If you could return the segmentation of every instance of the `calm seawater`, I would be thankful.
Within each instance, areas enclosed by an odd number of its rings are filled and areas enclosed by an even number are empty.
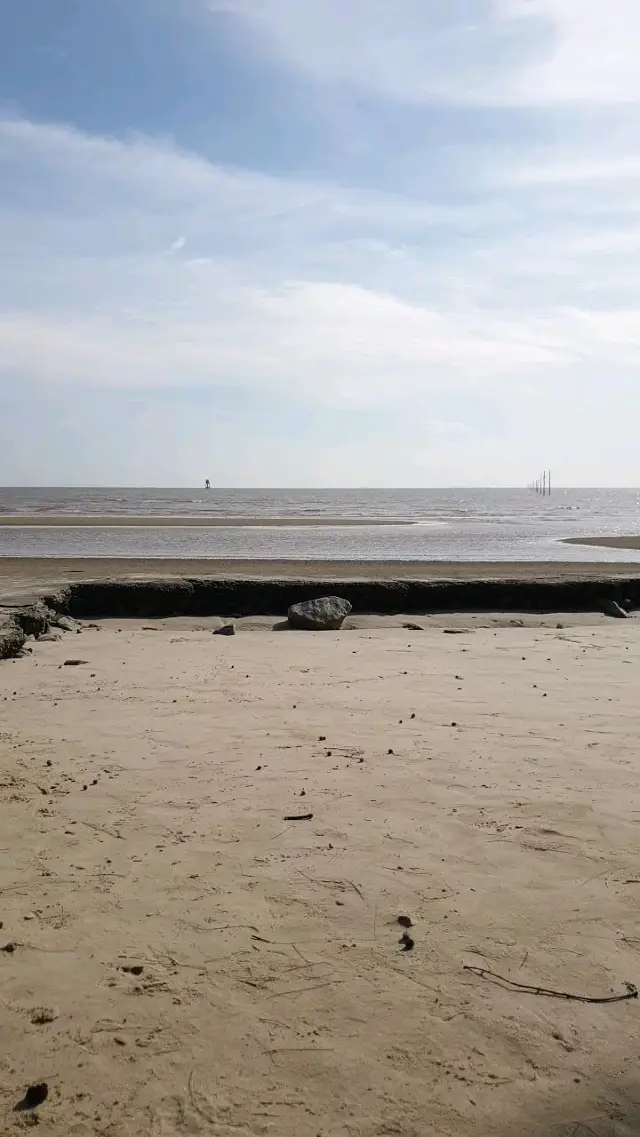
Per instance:
[[[293,490],[13,489],[0,489],[0,515],[36,515],[43,521],[47,515],[148,516],[158,519],[158,528],[108,528],[0,527],[0,556],[162,557],[272,559],[513,561],[639,561],[640,552],[573,546],[559,543],[568,536],[640,533],[640,489],[559,489],[545,499],[525,489],[370,490]],[[162,517],[199,516],[251,518],[253,525],[239,528],[162,528]],[[303,518],[357,519],[358,527],[260,527],[268,518]],[[383,526],[366,525],[378,519],[397,523]]]

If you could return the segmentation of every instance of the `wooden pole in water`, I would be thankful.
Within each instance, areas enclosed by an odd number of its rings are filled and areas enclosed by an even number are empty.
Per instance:
[[[546,494],[546,469],[543,473],[542,480],[542,492],[543,498]]]
[[[548,494],[550,497],[551,493],[551,472],[549,469],[548,474]]]

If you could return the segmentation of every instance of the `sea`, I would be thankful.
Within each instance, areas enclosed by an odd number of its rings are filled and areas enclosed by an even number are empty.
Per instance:
[[[565,537],[640,534],[640,489],[555,489],[545,498],[529,489],[266,489],[30,488],[0,488],[0,557],[166,558],[271,560],[278,559],[353,561],[502,561],[639,562],[640,551],[563,544]],[[90,525],[47,525],[47,518],[90,518]],[[38,525],[1,525],[9,517],[37,519]],[[127,518],[153,518],[153,526],[127,525]],[[189,526],[167,526],[166,519],[193,518]],[[222,524],[202,528],[197,521],[216,517]],[[121,525],[100,525],[103,517],[119,518]],[[241,525],[224,524],[242,518]]]

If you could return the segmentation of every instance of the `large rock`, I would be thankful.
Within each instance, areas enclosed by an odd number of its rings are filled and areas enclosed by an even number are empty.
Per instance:
[[[341,627],[345,618],[350,614],[352,607],[350,602],[342,598],[334,596],[328,596],[293,604],[288,610],[288,617],[289,623],[292,628],[308,630],[335,630]]]
[[[26,635],[15,619],[0,615],[0,660],[16,657],[22,650],[26,641]]]

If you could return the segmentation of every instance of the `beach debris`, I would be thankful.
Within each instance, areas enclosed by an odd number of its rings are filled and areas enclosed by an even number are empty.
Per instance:
[[[423,631],[424,629],[422,626],[415,623],[408,622],[403,624],[403,629],[413,631]]]
[[[285,815],[283,820],[290,822],[301,821],[305,821],[312,820],[314,815],[313,813],[305,813],[307,814]]]
[[[443,634],[452,635],[458,635],[469,634],[473,629],[461,628],[442,628]]]
[[[23,1112],[35,1109],[46,1101],[49,1093],[49,1088],[46,1082],[29,1085],[25,1092],[24,1097],[14,1107],[14,1112]]]
[[[39,637],[40,642],[59,642],[62,638],[61,633],[53,632],[48,632]]]
[[[13,942],[9,942],[0,948],[0,952],[1,951],[8,954],[13,954],[16,950],[17,944]]]
[[[404,932],[400,938],[399,942],[402,946],[401,950],[407,952],[413,950],[415,943],[414,939],[407,933],[409,932]]]
[[[397,923],[401,926],[405,928],[412,928],[413,924],[411,917],[407,915],[401,915],[397,917]]]
[[[303,630],[338,630],[352,610],[351,602],[336,596],[326,596],[291,605],[288,610],[288,619],[290,627]]]
[[[605,599],[602,603],[602,609],[604,614],[614,618],[628,618],[628,614],[618,602],[612,599]]]
[[[597,997],[575,994],[561,990],[548,989],[544,987],[521,983],[494,972],[489,969],[473,965],[463,965],[463,969],[482,978],[487,979],[508,990],[519,991],[534,995],[580,1002],[587,1004],[609,1004],[638,998],[638,989],[633,983],[625,982],[626,993],[610,996],[601,996]]]
[[[143,974],[144,968],[141,964],[124,964],[120,966],[120,970],[124,972],[135,976],[139,976]]]
[[[215,629],[213,633],[215,635],[227,636],[231,636],[235,635],[235,626],[232,624],[225,624],[220,627]]]
[[[52,1023],[57,1017],[57,1011],[52,1008],[44,1007],[35,1007],[30,1014],[30,1022],[34,1025],[43,1025]]]
[[[73,658],[65,660],[63,666],[68,667],[73,667],[85,665],[89,665],[87,660]]]

